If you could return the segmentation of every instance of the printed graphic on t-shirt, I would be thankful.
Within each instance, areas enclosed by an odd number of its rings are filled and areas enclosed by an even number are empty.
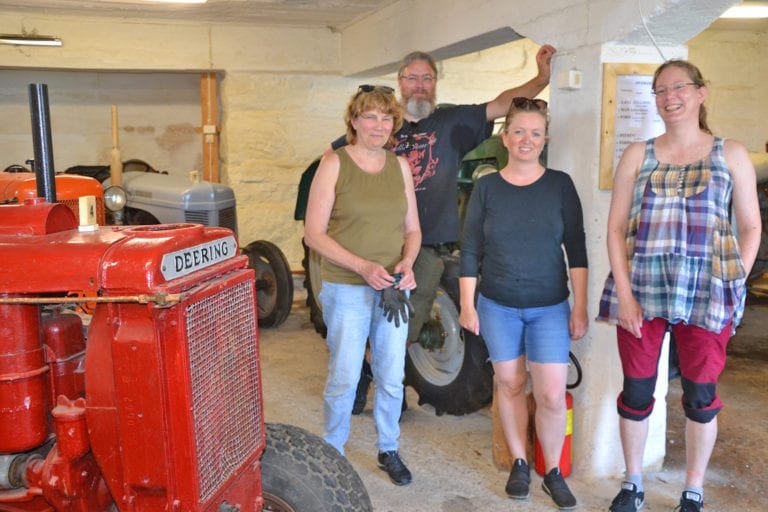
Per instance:
[[[399,137],[395,150],[396,155],[405,156],[410,166],[414,182],[415,190],[418,192],[427,188],[426,182],[435,175],[439,160],[434,154],[434,149],[437,138],[434,131],[429,133],[401,133]]]

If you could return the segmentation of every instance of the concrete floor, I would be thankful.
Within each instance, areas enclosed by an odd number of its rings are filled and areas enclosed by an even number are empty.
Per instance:
[[[503,493],[507,474],[496,469],[492,462],[490,409],[461,417],[436,416],[431,408],[418,406],[415,391],[407,388],[409,407],[401,423],[401,455],[415,477],[413,483],[405,487],[395,487],[376,465],[375,430],[369,406],[363,414],[352,418],[352,433],[347,448],[347,456],[363,479],[377,512],[541,511],[555,510],[551,500],[540,489],[541,478],[532,474],[532,497],[526,501],[512,501]],[[710,466],[706,488],[706,511],[761,512],[768,511],[765,474],[768,467],[768,394],[765,387],[768,382],[768,304],[749,305],[742,328],[731,342],[728,364],[719,389],[726,406],[720,416],[720,434]],[[261,331],[261,343],[266,421],[295,424],[317,434],[322,431],[322,392],[326,371],[327,352],[324,341],[314,330],[308,320],[304,291],[297,291],[291,315],[280,328]],[[682,414],[679,403],[679,379],[670,385],[667,459],[662,472],[646,475],[646,511],[671,511],[677,503],[685,477]],[[589,481],[575,473],[567,480],[583,511],[605,511],[618,489],[619,480]]]

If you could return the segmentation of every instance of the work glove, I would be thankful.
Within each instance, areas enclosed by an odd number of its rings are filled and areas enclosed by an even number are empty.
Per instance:
[[[405,325],[414,313],[414,309],[407,296],[404,290],[400,290],[393,287],[382,290],[379,306],[384,310],[382,311],[388,322],[394,321],[396,327],[400,327],[400,321]]]

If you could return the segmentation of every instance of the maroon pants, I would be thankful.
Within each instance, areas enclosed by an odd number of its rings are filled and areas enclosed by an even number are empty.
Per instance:
[[[641,332],[643,337],[637,339],[629,331],[617,326],[618,347],[624,375],[624,387],[617,400],[618,414],[625,418],[638,421],[645,419],[651,414],[654,404],[653,394],[657,377],[657,370],[663,338],[668,327],[674,337],[678,354],[683,392],[682,403],[687,418],[700,423],[709,423],[723,407],[715,387],[726,362],[726,349],[732,327],[728,324],[719,334],[699,327],[681,323],[670,325],[667,320],[660,318],[643,321]]]

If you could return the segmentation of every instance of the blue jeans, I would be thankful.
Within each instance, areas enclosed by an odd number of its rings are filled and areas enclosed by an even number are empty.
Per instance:
[[[371,364],[375,388],[373,413],[378,435],[377,448],[381,451],[397,450],[400,431],[399,422],[403,396],[403,385],[407,330],[407,323],[399,326],[387,321],[379,304],[381,293],[366,285],[353,285],[323,281],[319,297],[327,330],[326,340],[329,350],[328,374],[324,392],[324,439],[342,454],[350,432],[351,413],[366,347],[366,340],[370,342]]]
[[[569,326],[570,308],[568,300],[550,306],[519,308],[505,306],[480,294],[478,298],[477,309],[481,333],[486,343],[491,361],[496,362],[512,360],[525,354],[529,361],[540,363],[565,363],[569,362],[570,338]]]

